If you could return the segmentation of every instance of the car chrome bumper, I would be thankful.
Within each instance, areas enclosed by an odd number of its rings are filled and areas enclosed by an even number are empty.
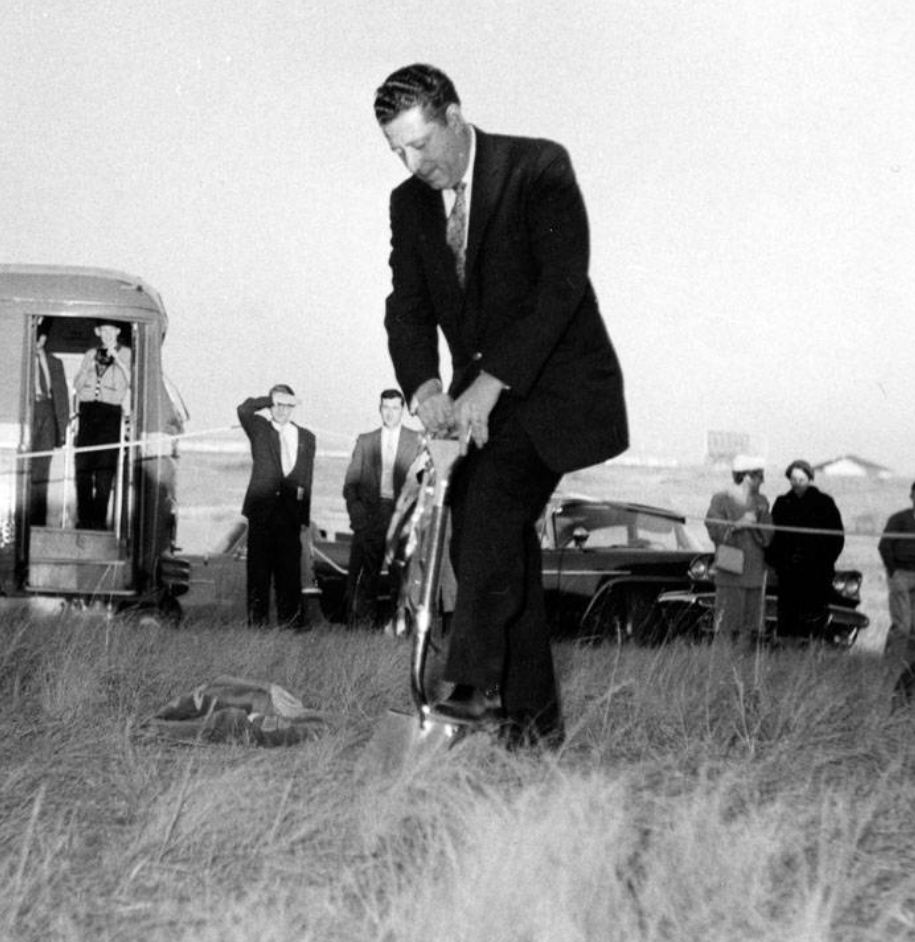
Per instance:
[[[658,605],[685,608],[694,607],[703,610],[713,609],[715,604],[715,591],[700,592],[684,590],[662,592],[657,599]],[[830,603],[827,627],[838,630],[859,631],[866,629],[869,625],[869,617],[853,608]],[[776,618],[777,596],[767,596],[766,605],[766,620],[774,624]]]

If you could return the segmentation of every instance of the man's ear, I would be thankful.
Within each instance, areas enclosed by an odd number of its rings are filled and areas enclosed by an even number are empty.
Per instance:
[[[460,129],[464,123],[461,110],[460,105],[452,102],[446,107],[445,115],[448,126],[454,130]]]

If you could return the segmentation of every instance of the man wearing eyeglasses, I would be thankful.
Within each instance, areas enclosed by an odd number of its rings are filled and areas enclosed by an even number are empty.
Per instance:
[[[309,526],[311,495],[316,441],[313,433],[291,421],[293,411],[300,402],[289,385],[276,384],[266,396],[247,398],[237,409],[239,421],[250,442],[253,464],[242,512],[248,519],[247,576],[247,600],[248,624],[254,627],[266,627],[269,622],[269,602],[271,581],[275,591],[277,621],[280,627],[302,628],[301,528]]]

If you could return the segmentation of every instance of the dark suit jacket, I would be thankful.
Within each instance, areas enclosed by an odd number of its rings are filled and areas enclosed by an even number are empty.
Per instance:
[[[373,520],[379,507],[382,466],[381,443],[381,428],[359,435],[346,473],[343,494],[346,501],[352,529],[356,531],[361,530]],[[401,426],[394,469],[394,499],[398,496],[403,486],[407,470],[419,452],[421,445],[420,435],[416,431]]]
[[[63,365],[60,359],[52,354],[46,353],[46,357],[50,382],[50,392],[54,418],[53,440],[46,434],[41,441],[32,441],[32,448],[42,451],[64,445],[70,410],[69,391]]]
[[[287,476],[283,474],[279,434],[268,419],[256,413],[260,410],[270,407],[270,396],[247,398],[237,409],[238,418],[250,441],[253,463],[250,480],[241,512],[250,519],[267,517],[281,499],[293,505],[301,525],[306,526],[310,523],[310,505],[316,444],[315,436],[308,430],[298,426],[298,447],[296,461],[292,472]]]
[[[446,217],[441,193],[412,177],[395,189],[390,200],[393,289],[387,300],[385,323],[397,379],[408,401],[421,383],[439,375],[437,327],[445,334],[453,361],[452,395],[458,395],[483,369],[511,387],[501,395],[496,410],[510,410],[526,430],[545,463],[558,474],[600,462],[623,452],[629,444],[621,369],[600,314],[588,276],[589,236],[585,209],[567,152],[558,144],[544,140],[489,135],[477,130],[464,292],[457,281],[453,257],[445,240]]]

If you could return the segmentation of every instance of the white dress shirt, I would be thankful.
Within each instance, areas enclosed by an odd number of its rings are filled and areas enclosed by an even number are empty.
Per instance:
[[[396,462],[397,451],[399,443],[400,425],[394,429],[383,426],[381,430],[381,446],[382,468],[380,484],[380,495],[382,499],[394,499],[394,470]]]
[[[296,462],[298,446],[298,429],[292,422],[280,423],[270,420],[273,426],[279,434],[281,447],[281,459],[283,474],[287,476],[292,472]]]

